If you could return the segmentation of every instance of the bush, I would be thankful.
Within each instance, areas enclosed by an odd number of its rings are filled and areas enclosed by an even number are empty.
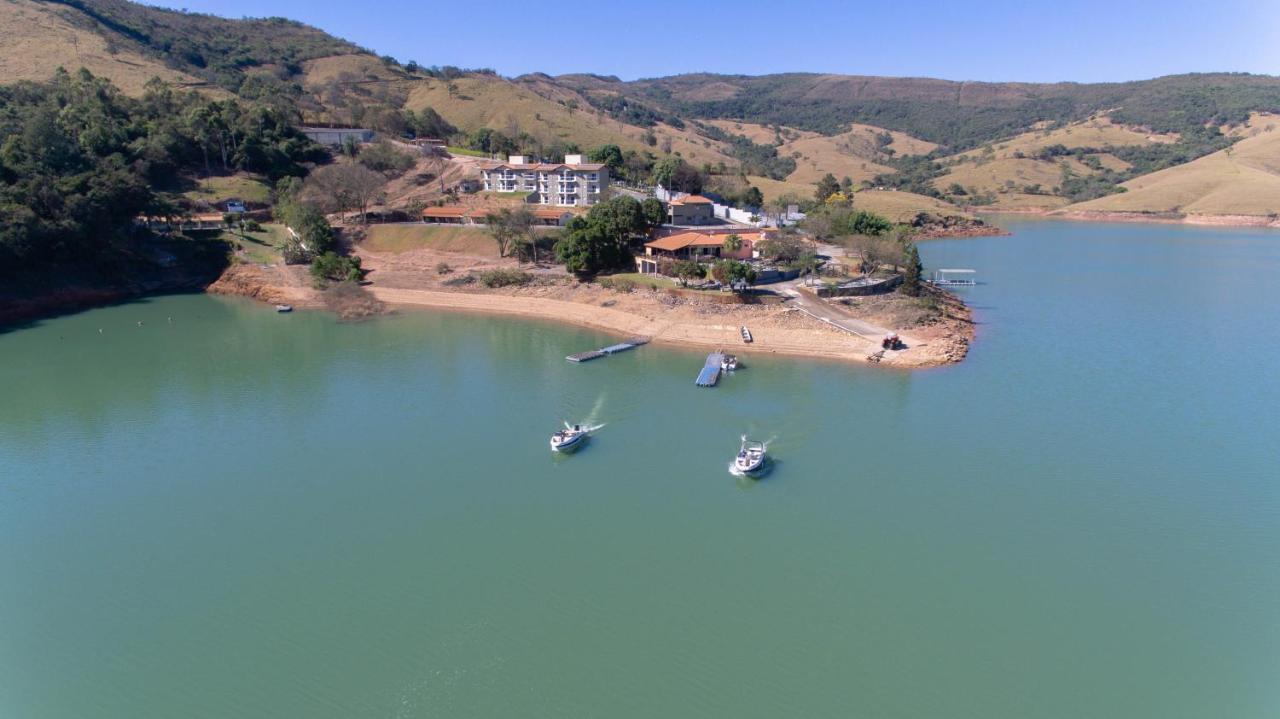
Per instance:
[[[249,232],[263,232],[263,226],[258,221],[251,219],[245,221],[244,226],[245,230]]]
[[[598,279],[598,284],[603,288],[612,290],[621,293],[630,293],[636,290],[638,286],[637,282],[629,278],[606,278]]]
[[[453,287],[472,285],[476,282],[477,277],[473,274],[468,273],[468,274],[457,276],[444,281],[442,284]]]
[[[344,257],[330,251],[316,257],[312,262],[310,273],[320,284],[328,281],[349,282],[359,281],[363,276],[359,257]]]
[[[452,268],[448,264],[444,262],[439,262],[435,267],[436,272],[441,275],[448,274],[452,272]]]
[[[500,269],[482,271],[479,275],[479,282],[487,288],[494,288],[510,286],[523,286],[532,281],[532,275],[518,270]]]

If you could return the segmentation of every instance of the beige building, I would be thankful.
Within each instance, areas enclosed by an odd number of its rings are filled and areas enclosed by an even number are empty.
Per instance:
[[[566,155],[564,163],[529,163],[524,156],[510,156],[507,162],[486,164],[481,168],[484,190],[492,192],[518,192],[529,193],[529,203],[568,207],[593,205],[600,201],[603,191],[609,184],[609,171],[607,165],[596,163],[584,163],[582,155]]]
[[[712,224],[716,222],[712,200],[699,195],[691,195],[669,202],[669,216],[670,224],[680,226]]]

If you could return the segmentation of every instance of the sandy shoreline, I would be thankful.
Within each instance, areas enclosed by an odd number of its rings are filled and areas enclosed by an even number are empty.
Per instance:
[[[851,334],[818,328],[784,328],[758,324],[752,328],[753,341],[749,346],[742,341],[739,323],[701,323],[651,319],[626,312],[574,302],[541,298],[372,287],[370,291],[379,300],[394,307],[411,307],[495,314],[560,322],[613,333],[622,336],[646,335],[655,343],[707,349],[736,349],[744,353],[769,353],[866,362],[867,356],[879,350],[878,344]],[[883,364],[907,367],[939,364],[931,360],[916,365],[914,357],[905,351],[883,360]]]
[[[725,348],[747,355],[764,353],[844,361],[866,362],[881,349],[876,340],[831,327],[783,303],[766,305],[670,304],[673,299],[664,292],[646,291],[620,294],[591,287],[538,286],[504,291],[459,290],[374,284],[364,288],[369,296],[388,307],[488,314],[563,323],[603,331],[622,337],[644,335],[656,343],[710,350]],[[300,308],[328,309],[342,313],[305,282],[295,269],[241,264],[231,268],[208,290],[212,293],[250,297],[268,303],[288,303]],[[878,363],[901,368],[932,367],[961,361],[973,336],[973,326],[961,304],[960,316],[932,326],[899,331],[908,349],[887,353]],[[740,326],[750,327],[754,341],[749,345],[741,341]]]

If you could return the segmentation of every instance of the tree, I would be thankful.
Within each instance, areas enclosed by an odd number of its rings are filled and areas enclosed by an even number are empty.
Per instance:
[[[622,168],[624,161],[624,157],[620,148],[614,144],[607,144],[593,149],[587,153],[589,161],[596,163],[602,163],[608,166],[611,172],[617,173]]]
[[[711,275],[722,284],[731,285],[744,281],[748,285],[754,284],[756,277],[756,272],[748,263],[722,259],[713,264],[711,268]]]
[[[389,177],[399,176],[415,165],[414,157],[398,149],[386,140],[372,144],[360,152],[358,159],[359,163],[371,170],[381,173]]]
[[[359,209],[362,223],[367,221],[367,209],[378,192],[386,182],[385,176],[371,170],[360,164],[347,162],[325,166],[312,173],[305,183],[306,190],[305,194],[314,202],[322,207],[330,207],[340,212],[349,209]]]
[[[566,270],[575,274],[589,276],[605,270],[631,268],[632,257],[629,247],[631,237],[647,232],[648,222],[640,202],[628,196],[621,195],[594,205],[585,217],[577,217],[571,220],[564,235],[556,245],[557,260],[565,264]]]
[[[826,202],[830,196],[840,191],[839,183],[832,173],[827,173],[819,182],[815,191],[815,200],[820,203]]]
[[[763,257],[779,263],[792,263],[810,251],[809,244],[799,235],[793,231],[772,233],[768,238],[757,245]]]
[[[742,249],[743,241],[740,235],[735,233],[727,236],[722,243],[723,250],[728,253],[735,253]]]
[[[763,194],[760,189],[754,186],[750,186],[743,194],[741,198],[741,203],[748,208],[761,208],[764,204],[764,199]]]
[[[670,190],[695,194],[702,191],[704,183],[702,173],[679,157],[669,156],[657,162],[654,166],[652,177],[654,183]]]
[[[691,280],[702,280],[705,276],[705,271],[701,264],[693,260],[679,260],[671,266],[670,272],[680,283],[682,287],[686,287]]]
[[[359,257],[345,257],[330,251],[317,256],[311,264],[310,273],[318,282],[334,281],[343,282],[357,282],[364,276]]]
[[[513,246],[531,240],[533,233],[534,218],[530,210],[524,207],[513,209],[504,207],[495,212],[488,213],[485,217],[486,226],[497,244],[500,257],[505,257]],[[533,249],[534,254],[533,258],[536,264],[536,242]]]
[[[648,225],[652,227],[656,227],[665,223],[667,219],[667,212],[666,208],[661,201],[655,198],[647,198],[641,204],[642,212]]]
[[[904,240],[903,264],[905,268],[901,293],[911,296],[919,296],[922,291],[922,285],[923,267],[916,244],[909,240]]]
[[[593,223],[599,225],[607,235],[625,245],[631,237],[644,234],[649,228],[648,218],[640,202],[627,195],[619,195],[592,206],[587,216]]]

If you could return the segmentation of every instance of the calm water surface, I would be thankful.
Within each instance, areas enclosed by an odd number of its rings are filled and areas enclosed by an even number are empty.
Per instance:
[[[978,268],[983,284],[966,292],[982,325],[970,359],[957,367],[914,373],[743,354],[750,366],[712,391],[692,387],[702,354],[654,347],[576,367],[562,357],[609,341],[592,332],[478,316],[408,313],[363,324],[340,324],[319,313],[279,316],[256,303],[199,296],[169,297],[93,311],[0,335],[0,716],[17,718],[328,717],[644,717],[1271,718],[1280,706],[1280,233],[1154,226],[1015,222],[1015,236],[928,244],[927,264]],[[742,433],[772,439],[778,465],[764,482],[737,481],[725,469]],[[592,417],[607,425],[578,456],[556,459],[545,442],[559,421]]]

